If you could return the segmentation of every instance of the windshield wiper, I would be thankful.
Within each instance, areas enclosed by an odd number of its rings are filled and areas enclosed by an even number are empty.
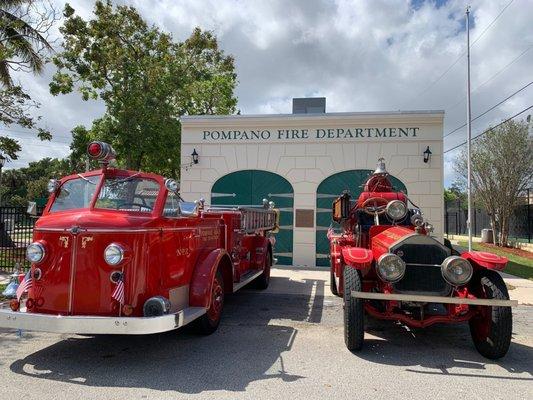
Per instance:
[[[117,185],[128,181],[139,176],[140,174],[141,173],[137,173],[135,174],[130,176],[122,179],[113,181],[108,183],[110,185]]]
[[[97,185],[95,184],[97,183],[93,182],[87,178],[78,173],[77,176],[87,182],[93,185]]]

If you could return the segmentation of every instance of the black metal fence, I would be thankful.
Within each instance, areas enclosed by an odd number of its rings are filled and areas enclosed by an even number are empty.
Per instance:
[[[31,243],[34,224],[38,217],[29,215],[25,207],[0,207],[0,270],[10,272],[14,270],[17,265],[20,268],[28,268],[30,264],[26,261],[25,254],[26,246]],[[44,207],[37,207],[37,214],[41,215]]]
[[[509,239],[524,242],[531,242],[533,239],[533,204],[526,204],[516,209],[510,221],[510,230]],[[466,204],[457,201],[445,202],[444,227],[446,234],[457,235],[467,235],[467,213]],[[489,216],[485,210],[479,207],[478,208],[475,203],[472,212],[472,230],[473,236],[481,236],[481,229],[491,229]]]

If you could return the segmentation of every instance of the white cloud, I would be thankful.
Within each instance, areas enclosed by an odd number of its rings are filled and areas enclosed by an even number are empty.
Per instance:
[[[287,113],[291,111],[291,98],[314,95],[327,97],[327,112],[415,109],[442,109],[446,110],[445,133],[463,124],[465,119],[465,60],[464,56],[439,82],[433,83],[465,50],[464,14],[465,2],[457,0],[416,2],[415,8],[409,0],[322,0],[271,1],[213,0],[198,1],[172,0],[149,1],[134,0],[118,2],[135,6],[148,21],[172,33],[179,40],[184,40],[195,26],[215,31],[225,52],[235,55],[239,82],[237,90],[240,110],[244,113]],[[526,49],[533,44],[532,1],[516,0],[472,47],[472,89],[490,78]],[[42,78],[24,77],[31,91],[43,104],[42,112],[47,123],[64,142],[71,128],[78,123],[88,124],[104,110],[94,102],[83,102],[76,96],[51,97],[47,92],[49,72]],[[473,94],[472,103],[473,117],[479,114],[531,80],[532,49]],[[533,103],[533,85],[472,125],[474,134]],[[473,42],[510,1],[506,0],[473,0],[472,4],[472,24],[471,37]],[[450,148],[463,141],[466,133],[462,130],[445,139],[445,149]],[[92,2],[86,0],[69,2],[87,18]],[[447,154],[445,166],[446,183],[454,179]],[[41,155],[25,149],[21,164]],[[63,147],[57,154],[67,153]]]

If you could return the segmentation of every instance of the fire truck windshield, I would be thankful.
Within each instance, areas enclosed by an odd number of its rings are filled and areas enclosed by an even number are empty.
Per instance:
[[[149,213],[153,211],[160,188],[159,183],[154,180],[135,176],[123,178],[118,177],[114,178],[106,178],[102,186],[95,204],[95,208],[127,211],[144,212]]]
[[[74,209],[88,208],[90,204],[99,182],[101,176],[82,177],[80,176],[79,178],[71,179],[63,183],[55,197],[54,202],[51,207],[50,212],[64,211]]]

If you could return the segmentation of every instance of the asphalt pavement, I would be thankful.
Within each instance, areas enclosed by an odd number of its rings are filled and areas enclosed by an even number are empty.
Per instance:
[[[342,300],[330,294],[328,272],[324,270],[277,268],[272,273],[271,287],[266,291],[245,289],[227,299],[223,320],[218,332],[208,337],[198,336],[190,329],[149,336],[109,336],[91,337],[25,332],[20,336],[13,330],[0,330],[0,399],[173,399],[190,398],[213,399],[396,399],[533,399],[533,306],[521,305],[514,309],[513,343],[506,357],[498,361],[485,360],[473,347],[467,325],[441,325],[415,331],[395,322],[368,320],[365,349],[352,355],[343,345]]]

